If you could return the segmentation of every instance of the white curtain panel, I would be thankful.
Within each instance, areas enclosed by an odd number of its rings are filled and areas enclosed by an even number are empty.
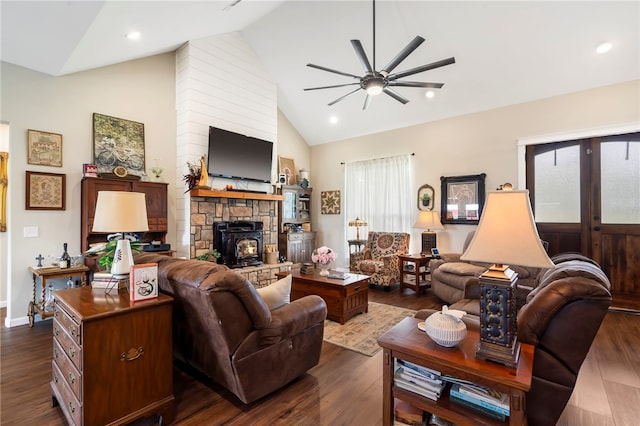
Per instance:
[[[345,195],[343,199],[345,210],[344,225],[348,239],[355,239],[355,229],[348,229],[348,221],[358,217],[368,222],[368,226],[361,230],[361,239],[366,239],[367,231],[390,232],[411,232],[412,221],[416,202],[412,187],[413,171],[413,156],[411,154],[399,156],[345,163]]]

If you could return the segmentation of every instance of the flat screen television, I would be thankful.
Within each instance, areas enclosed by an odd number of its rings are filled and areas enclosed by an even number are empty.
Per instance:
[[[273,143],[271,142],[247,136],[210,126],[209,130],[208,161],[208,172],[211,176],[235,179],[240,179],[271,183]]]

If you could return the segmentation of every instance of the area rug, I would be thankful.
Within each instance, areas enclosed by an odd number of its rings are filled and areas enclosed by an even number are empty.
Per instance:
[[[416,311],[412,310],[374,302],[369,302],[368,313],[357,315],[349,320],[343,325],[338,322],[327,320],[325,321],[324,340],[328,342],[365,355],[372,356],[381,349],[376,340],[383,334],[406,317],[413,317]]]

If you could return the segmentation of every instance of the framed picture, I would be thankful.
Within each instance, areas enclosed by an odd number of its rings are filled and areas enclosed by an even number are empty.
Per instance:
[[[94,143],[93,147],[94,163],[98,169],[98,173],[113,173],[117,166],[119,170],[126,169],[126,174],[142,176],[145,172],[144,124],[132,121],[94,113],[93,118],[93,133]]]
[[[340,203],[341,205],[340,194],[340,190],[334,190],[332,191],[321,191],[321,214],[340,214],[341,210]]]
[[[472,175],[452,177],[441,177],[441,187],[442,199],[441,203],[442,213],[442,223],[457,224],[478,224],[485,200],[485,180],[486,174],[483,173],[478,175]]]
[[[8,182],[8,164],[9,152],[0,152],[0,232],[7,232],[7,215],[6,210],[7,204],[6,200],[7,196]]]
[[[28,164],[48,166],[62,167],[62,135],[60,134],[29,129],[27,136],[27,160]]]
[[[294,160],[286,157],[279,156],[279,175],[285,175],[286,182],[285,185],[292,185],[296,183],[296,173],[295,169]]]
[[[418,210],[423,211],[428,211],[432,210],[435,203],[435,192],[433,187],[427,184],[421,186],[418,190],[417,198],[417,202]]]
[[[60,174],[26,171],[26,202],[25,208],[28,210],[65,210],[66,174]]]
[[[150,299],[158,297],[158,263],[149,263],[147,264],[139,264],[131,266],[130,275],[130,300],[137,301]]]

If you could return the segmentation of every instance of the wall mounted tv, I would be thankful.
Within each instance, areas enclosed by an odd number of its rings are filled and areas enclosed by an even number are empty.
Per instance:
[[[273,143],[210,126],[209,131],[208,160],[208,172],[211,176],[235,179],[240,179],[271,183],[272,161]]]

